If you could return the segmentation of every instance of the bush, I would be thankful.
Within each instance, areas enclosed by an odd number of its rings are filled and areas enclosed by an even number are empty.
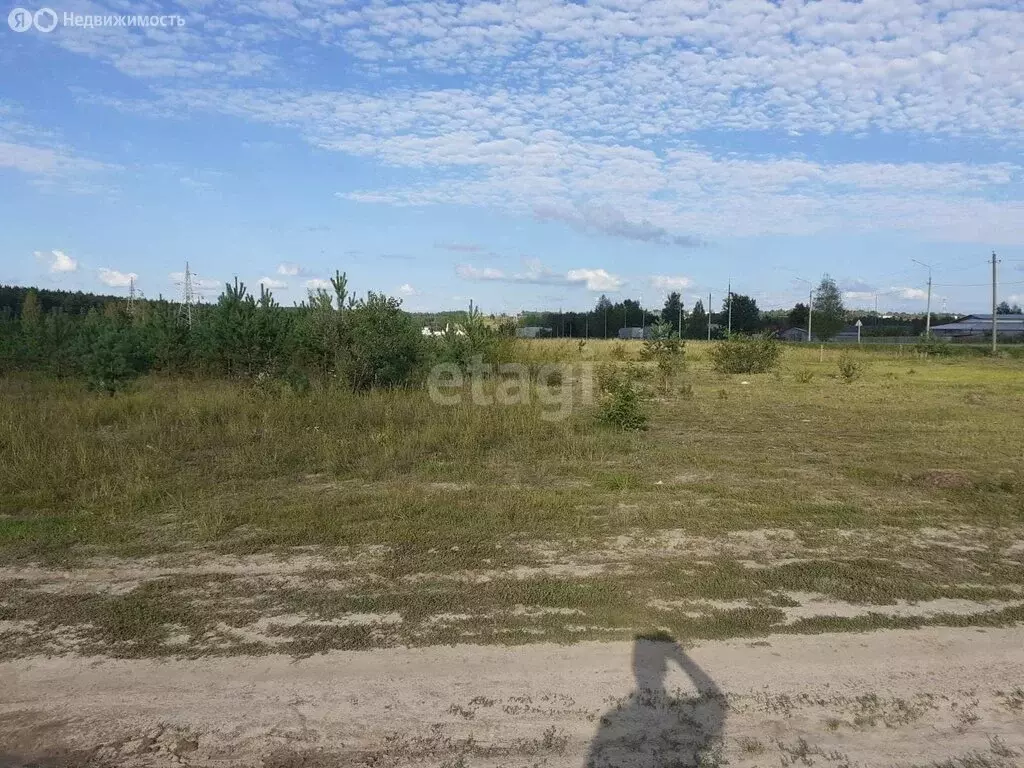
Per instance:
[[[345,313],[346,329],[350,342],[344,373],[352,389],[359,391],[377,388],[390,388],[411,383],[424,360],[422,337],[409,315],[401,310],[401,300],[369,291],[366,299],[355,302]]]
[[[599,373],[599,380],[603,393],[598,413],[599,420],[626,430],[643,430],[647,428],[648,416],[646,409],[649,394],[641,381],[643,374],[631,365],[624,370],[619,371],[606,366]]]
[[[947,356],[952,355],[954,351],[950,342],[937,339],[933,337],[924,337],[914,344],[914,351],[918,354],[924,356]]]
[[[510,335],[505,332],[505,326],[493,327],[487,324],[479,310],[471,306],[463,324],[454,326],[441,336],[432,339],[433,363],[452,363],[465,370],[480,363],[499,364],[513,360],[516,341],[514,332]]]
[[[778,363],[782,353],[781,343],[768,333],[753,336],[733,335],[713,346],[709,353],[715,370],[724,373],[764,373],[773,369]]]
[[[840,377],[846,382],[850,383],[860,377],[863,372],[863,365],[857,361],[848,353],[844,352],[839,358],[837,364]]]
[[[799,383],[806,384],[811,383],[814,377],[814,372],[806,369],[802,369],[797,371],[795,375],[796,379]]]
[[[667,390],[673,375],[685,367],[685,343],[669,325],[664,323],[658,323],[651,327],[651,335],[643,344],[641,352],[641,358],[655,362],[663,391]]]

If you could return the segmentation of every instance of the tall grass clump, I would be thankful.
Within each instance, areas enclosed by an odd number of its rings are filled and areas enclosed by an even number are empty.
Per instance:
[[[782,355],[782,347],[779,341],[768,333],[750,336],[735,334],[716,344],[709,350],[713,368],[718,372],[731,374],[748,373],[764,373],[770,371],[776,367]]]
[[[850,353],[845,352],[838,358],[837,365],[839,374],[843,381],[850,383],[862,376],[864,367],[861,363],[854,359]]]

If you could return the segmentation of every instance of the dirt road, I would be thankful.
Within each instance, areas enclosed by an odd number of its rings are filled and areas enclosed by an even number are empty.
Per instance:
[[[706,642],[676,654],[670,643],[585,643],[569,646],[539,644],[512,648],[468,646],[333,652],[301,660],[281,655],[192,660],[115,660],[83,657],[25,658],[0,664],[0,766],[42,760],[44,765],[478,766],[691,765],[902,765],[963,764],[993,766],[1016,765],[1024,753],[1024,628],[929,629]]]

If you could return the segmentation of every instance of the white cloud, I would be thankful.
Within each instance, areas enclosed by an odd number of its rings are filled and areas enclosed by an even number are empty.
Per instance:
[[[419,292],[409,283],[403,283],[398,289],[398,293],[404,296],[413,296],[418,295]]]
[[[333,284],[328,280],[317,278],[313,278],[306,281],[305,286],[308,290],[320,290],[333,291]]]
[[[39,261],[47,265],[48,271],[52,274],[75,272],[78,268],[78,261],[61,250],[54,249],[54,250],[43,252],[38,251],[34,252],[34,257]]]
[[[544,266],[539,260],[532,259],[526,261],[526,270],[516,273],[508,273],[495,268],[478,268],[468,264],[461,264],[456,267],[457,275],[468,280],[547,285],[581,285],[592,291],[616,291],[622,286],[624,281],[619,276],[608,273],[605,269],[579,268],[569,270],[565,273],[557,273]]]
[[[583,283],[589,291],[617,291],[622,287],[623,281],[618,276],[610,274],[605,269],[574,269],[568,271],[566,276],[569,283]]]
[[[539,205],[534,208],[534,214],[539,218],[565,221],[577,229],[640,241],[686,247],[696,247],[704,244],[700,238],[690,235],[670,233],[663,227],[654,224],[646,219],[631,221],[620,211],[608,203],[603,204],[577,205],[569,209],[563,206]]]
[[[263,286],[269,290],[273,290],[278,289],[282,290],[288,288],[288,282],[265,276],[259,279],[258,284]]]
[[[98,171],[114,167],[100,162],[70,155],[60,149],[15,144],[0,141],[0,167],[7,167],[30,174],[42,175],[61,174],[82,171]]]
[[[693,286],[694,282],[691,278],[684,276],[671,276],[659,275],[651,278],[651,284],[657,289],[672,291],[682,291]]]
[[[15,108],[8,102],[0,102],[0,168],[9,168],[27,175],[32,186],[43,191],[60,193],[87,194],[106,191],[105,187],[95,180],[98,172],[118,170],[118,166],[83,157],[61,142],[57,130],[37,128],[21,119],[21,110]]]
[[[289,262],[285,262],[278,265],[277,272],[280,275],[288,276],[292,277],[304,274],[304,269],[300,264]]]
[[[845,300],[856,302],[861,302],[873,300],[876,296],[876,293],[871,291],[845,291],[841,294]]]
[[[563,223],[584,232],[670,246],[697,247],[707,238],[878,231],[916,232],[931,240],[1024,242],[1024,168],[1015,164],[814,162],[798,155],[760,156],[712,151],[682,143],[673,125],[649,134],[676,147],[665,150],[650,148],[644,134],[618,129],[601,115],[575,115],[569,123],[549,113],[558,106],[541,95],[495,89],[367,93],[202,89],[165,92],[167,110],[223,113],[284,128],[297,128],[308,142],[321,148],[427,173],[421,182],[406,186],[369,188],[338,194],[349,200],[405,206],[448,204],[493,209]],[[477,243],[436,243],[437,247],[469,254],[485,250]],[[499,137],[513,126],[521,128],[514,143]],[[629,114],[632,105],[622,103],[608,113]]]
[[[703,238],[889,231],[954,242],[1024,243],[1024,177],[1019,162],[964,163],[963,156],[1019,157],[1024,119],[1024,8],[1018,0],[941,0],[856,3],[832,0],[818,2],[605,0],[584,3],[567,0],[469,0],[463,3],[394,0],[344,5],[328,0],[258,0],[245,6],[246,23],[239,23],[230,5],[200,4],[174,33],[120,29],[70,30],[46,43],[101,61],[136,79],[175,78],[173,89],[156,80],[153,99],[138,102],[79,92],[79,98],[152,116],[225,115],[291,132],[314,147],[413,172],[414,181],[337,193],[345,199],[404,206],[451,204],[544,218],[589,233],[666,246],[698,246]],[[383,83],[377,90],[340,83],[336,89],[282,88],[295,44],[309,57],[343,51],[358,82]],[[899,136],[938,160],[915,162],[857,161],[856,140],[882,134]],[[853,162],[816,161],[787,148],[786,137],[837,135]],[[695,146],[692,136],[718,131],[724,147],[751,132],[773,137],[774,155],[745,155]],[[7,162],[24,168],[51,169],[69,152],[10,155]],[[454,252],[477,252],[475,244],[450,243]],[[261,86],[258,77],[265,72],[285,73]],[[238,88],[238,77],[257,81],[256,87]],[[181,88],[186,78],[203,86]]]
[[[101,267],[98,271],[98,279],[104,284],[110,287],[129,287],[133,281],[138,279],[137,273],[125,273],[115,270]]]
[[[927,298],[927,291],[922,289],[907,287],[894,289],[901,298],[909,300],[922,300]]]
[[[507,280],[506,276],[503,271],[493,268],[478,268],[468,264],[461,264],[456,267],[456,274],[464,279],[471,280]]]

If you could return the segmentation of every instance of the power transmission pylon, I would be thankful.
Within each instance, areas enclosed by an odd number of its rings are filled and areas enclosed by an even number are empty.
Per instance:
[[[189,263],[186,261],[186,268],[184,274],[182,300],[179,306],[179,316],[185,319],[188,327],[191,329],[192,325],[192,308],[195,302],[195,298],[194,291]]]
[[[130,278],[129,292],[128,305],[127,309],[130,316],[134,316],[136,307],[135,302],[136,297],[135,278],[133,274]]]

